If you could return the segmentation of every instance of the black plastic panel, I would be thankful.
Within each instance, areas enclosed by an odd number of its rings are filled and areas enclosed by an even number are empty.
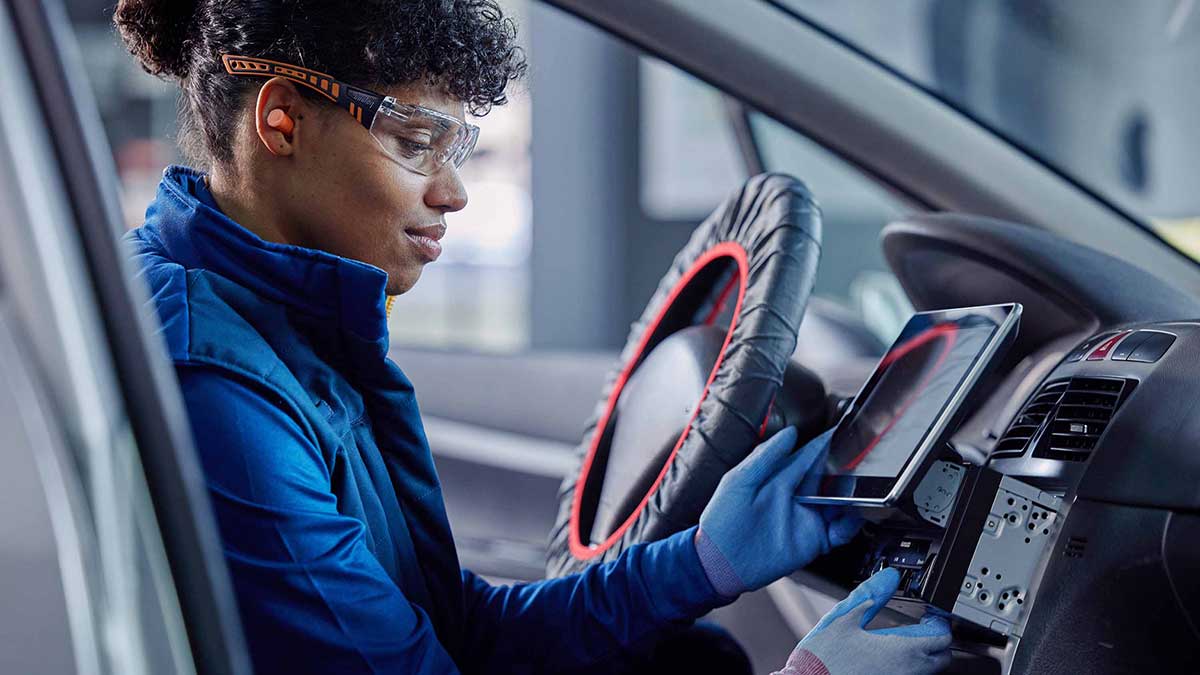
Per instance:
[[[1181,565],[1193,575],[1199,561],[1195,545],[1182,538],[1195,533],[1196,527],[1175,528],[1171,512],[1078,500],[1072,507],[1044,577],[1011,672],[1045,675],[1088,673],[1092,675],[1123,673],[1200,673],[1200,641],[1182,607],[1164,560],[1164,550],[1181,551],[1171,567]]]
[[[1200,397],[1200,325],[1181,324],[1155,324],[1153,328],[1179,334],[1174,343],[1158,363],[1139,363],[1131,361],[1092,362],[1092,369],[1102,369],[1110,374],[1137,378],[1141,382],[1118,411],[1098,445],[1078,487],[1080,498],[1127,504],[1182,510],[1200,510],[1200,415],[1196,412]]]
[[[1166,321],[1181,318],[1200,317],[1200,301],[1133,265],[1042,230],[989,218],[957,214],[932,214],[914,216],[886,227],[881,238],[886,258],[918,310],[1019,301],[1026,309],[1015,354],[1024,354],[1058,336],[1131,322]]]
[[[1169,579],[1179,604],[1188,621],[1188,626],[1196,637],[1200,640],[1200,575],[1196,574],[1200,567],[1200,546],[1196,546],[1200,539],[1200,515],[1173,513],[1168,524],[1167,534],[1163,542],[1163,553]]]

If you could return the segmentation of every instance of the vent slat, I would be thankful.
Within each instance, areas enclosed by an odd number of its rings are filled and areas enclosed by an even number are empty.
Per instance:
[[[1030,441],[1045,424],[1068,388],[1069,380],[1058,380],[1043,385],[1035,394],[1031,396],[1017,415],[1004,435],[995,445],[992,452],[993,458],[1020,456],[1025,450]]]
[[[1038,458],[1047,458],[1064,460],[1069,461],[1085,461],[1091,453],[1093,449],[1085,448],[1057,447],[1043,448]]]
[[[1112,409],[1085,409],[1073,408],[1069,410],[1064,408],[1056,417],[1056,421],[1061,422],[1088,422],[1105,421],[1111,417]]]
[[[1068,390],[1074,391],[1078,390],[1099,391],[1113,392],[1119,394],[1125,387],[1123,380],[1100,378],[1073,378],[1070,383]]]
[[[1098,441],[1100,435],[1087,435],[1051,434],[1046,442],[1052,447],[1064,447],[1080,449],[1089,449],[1094,448]]]
[[[1074,392],[1068,392],[1062,399],[1060,405],[1077,405],[1114,408],[1120,396],[1105,393],[1089,393],[1085,394]]]
[[[1067,408],[1086,410],[1096,410],[1110,413],[1116,408],[1113,406],[1072,403],[1064,403],[1060,405],[1060,410]]]

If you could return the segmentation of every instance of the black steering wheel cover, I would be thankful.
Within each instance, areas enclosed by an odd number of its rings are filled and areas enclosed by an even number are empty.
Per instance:
[[[634,543],[658,540],[695,524],[724,473],[741,461],[761,438],[770,409],[796,345],[799,326],[814,283],[820,253],[821,213],[809,190],[799,180],[783,174],[764,174],[751,178],[696,229],[686,246],[678,253],[638,321],[634,322],[616,367],[611,371],[577,452],[576,465],[559,490],[559,511],[548,549],[547,573],[552,577],[577,572],[594,563],[612,560]],[[711,322],[731,288],[696,288],[698,278],[715,279],[703,271],[723,259],[736,263],[737,300],[725,342],[700,401],[652,487],[632,514],[600,544],[590,545],[590,533],[579,532],[586,497],[596,489],[592,468],[603,460],[612,414],[622,389],[644,356],[669,334],[689,324],[679,325],[680,314],[692,317],[709,305],[704,322]]]

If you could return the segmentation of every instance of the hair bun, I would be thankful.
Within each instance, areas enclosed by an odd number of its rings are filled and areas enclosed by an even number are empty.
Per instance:
[[[139,61],[144,69],[153,75],[175,78],[181,80],[187,76],[190,63],[191,29],[196,12],[202,0],[119,0],[114,15],[114,21],[128,49]]]

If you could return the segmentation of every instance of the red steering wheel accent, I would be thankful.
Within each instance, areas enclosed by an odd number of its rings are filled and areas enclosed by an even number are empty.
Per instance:
[[[701,255],[673,287],[667,300],[652,323],[645,330],[638,345],[635,358],[630,359],[615,384],[604,411],[597,425],[575,487],[570,517],[569,534],[570,551],[577,559],[586,560],[598,556],[618,542],[641,513],[660,484],[687,437],[693,421],[701,409],[700,405],[708,395],[709,389],[722,364],[739,318],[747,287],[748,275],[748,255],[741,244],[727,241],[717,244]],[[723,291],[704,322],[711,323],[722,309],[735,279],[738,285],[737,299],[722,347],[691,417],[667,458],[656,479],[638,505],[624,522],[599,545],[584,544],[580,531],[580,521],[584,493],[589,474],[603,437],[624,386],[640,362],[660,324],[678,297],[698,273],[710,264],[722,257],[734,260],[737,266],[737,275]]]

